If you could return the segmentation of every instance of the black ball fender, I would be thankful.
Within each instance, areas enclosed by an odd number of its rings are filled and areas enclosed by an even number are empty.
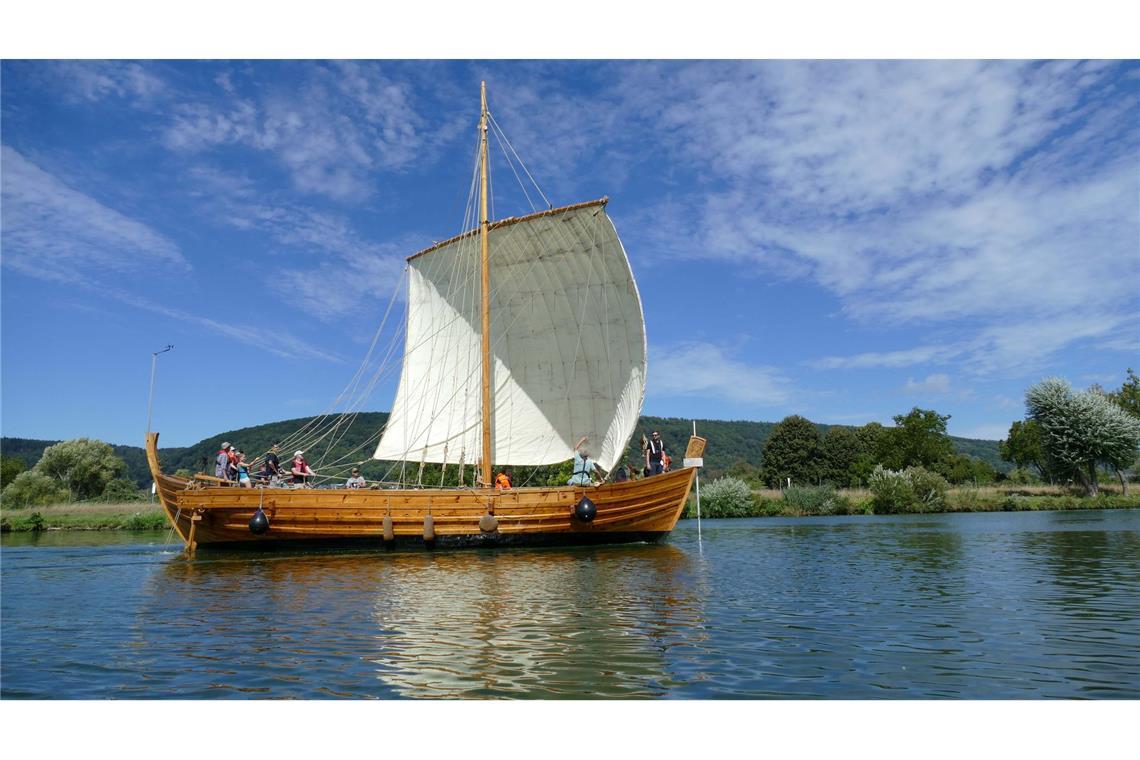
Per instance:
[[[267,532],[270,526],[268,519],[261,507],[259,507],[249,522],[249,530],[255,535],[261,535]]]
[[[574,517],[582,522],[588,523],[593,521],[597,514],[597,507],[587,496],[583,496],[574,507]]]

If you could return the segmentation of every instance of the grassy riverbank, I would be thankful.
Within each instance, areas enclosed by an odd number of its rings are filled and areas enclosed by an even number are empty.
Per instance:
[[[1102,488],[1098,496],[1088,497],[1063,487],[1049,486],[1016,486],[1004,487],[952,488],[946,493],[945,505],[937,508],[914,508],[901,511],[912,513],[961,512],[989,512],[1140,508],[1140,488],[1133,487],[1125,497],[1118,486]],[[717,513],[716,507],[702,500],[702,517],[785,517],[874,514],[873,496],[868,489],[844,489],[832,492],[832,498],[794,501],[787,499],[784,492],[777,490],[758,490],[751,493],[751,502],[744,511],[729,515]],[[696,518],[695,497],[691,495],[683,517]]]
[[[150,530],[163,529],[168,525],[161,507],[156,503],[133,501],[124,503],[85,502],[14,509],[3,509],[0,513],[0,530],[7,532],[43,530]]]

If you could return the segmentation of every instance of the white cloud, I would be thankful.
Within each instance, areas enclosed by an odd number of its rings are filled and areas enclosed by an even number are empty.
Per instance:
[[[663,348],[652,347],[649,362],[650,379],[648,385],[653,396],[692,396],[713,397],[756,406],[776,406],[786,403],[791,397],[791,388],[787,379],[775,368],[759,365],[750,365],[733,358],[720,346],[702,342],[687,342]]]
[[[951,392],[951,385],[949,375],[942,373],[929,374],[924,380],[916,381],[909,376],[903,388],[904,393],[920,395],[941,394],[946,394]]]
[[[635,68],[622,84],[631,100],[658,114],[674,153],[723,189],[697,197],[674,196],[640,217],[666,255],[725,259],[780,277],[811,279],[837,296],[847,316],[877,327],[937,326],[941,337],[904,350],[820,359],[819,367],[899,366],[956,360],[978,374],[1033,367],[1079,340],[1105,339],[1135,316],[1140,272],[1137,164],[1139,92],[1116,85],[1117,64],[931,61],[927,62],[810,62],[710,63]]]
[[[3,145],[2,205],[4,264],[29,276],[63,282],[104,281],[108,275],[135,274],[142,268],[172,272],[186,271],[190,267],[178,246],[164,235],[77,190],[45,171],[12,148]]]

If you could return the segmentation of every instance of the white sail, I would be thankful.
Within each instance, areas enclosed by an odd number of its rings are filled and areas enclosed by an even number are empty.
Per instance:
[[[578,439],[588,435],[590,456],[608,471],[618,462],[641,414],[646,374],[645,328],[640,300],[627,257],[601,200],[492,224],[490,234],[493,463],[537,466],[568,460]],[[468,233],[409,259],[408,314],[404,366],[392,414],[374,456],[378,459],[472,463],[481,458],[479,235]]]

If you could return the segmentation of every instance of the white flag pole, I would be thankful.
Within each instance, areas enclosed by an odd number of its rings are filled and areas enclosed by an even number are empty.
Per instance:
[[[701,543],[701,510],[700,505],[699,466],[696,469],[695,481],[696,485],[696,502],[698,526],[698,543]],[[696,436],[696,421],[692,420],[693,430],[693,436]]]

